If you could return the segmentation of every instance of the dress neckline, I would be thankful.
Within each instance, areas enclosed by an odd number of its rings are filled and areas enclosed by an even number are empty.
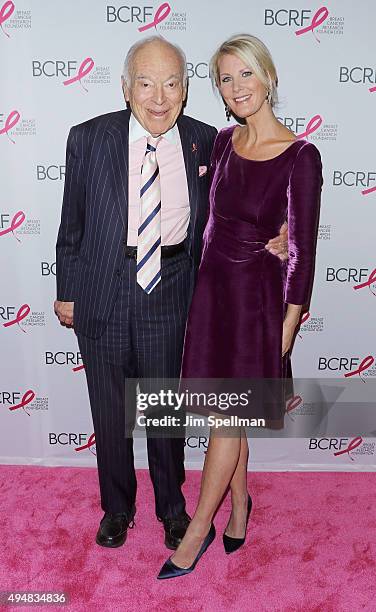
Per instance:
[[[273,161],[279,158],[285,154],[293,145],[302,140],[297,138],[291,142],[291,144],[287,147],[279,154],[271,158],[270,158],[263,160],[258,160],[247,158],[237,153],[235,149],[233,144],[233,140],[232,140],[235,129],[238,126],[234,126],[234,129],[232,130],[231,137],[230,142],[231,140],[231,148],[234,154],[239,158],[243,160],[255,163],[263,163]]]

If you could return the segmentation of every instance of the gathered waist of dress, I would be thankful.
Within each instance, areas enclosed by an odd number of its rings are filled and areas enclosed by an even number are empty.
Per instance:
[[[279,228],[273,227],[273,228],[257,225],[245,220],[221,217],[223,216],[216,214],[210,218],[207,229],[207,238],[225,240],[229,242],[235,242],[244,246],[249,246],[251,250],[263,248],[268,242],[272,238],[279,234]]]

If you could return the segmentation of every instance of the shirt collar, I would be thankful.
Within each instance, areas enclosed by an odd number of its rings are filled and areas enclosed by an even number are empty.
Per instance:
[[[131,113],[129,125],[129,143],[133,143],[143,137],[147,137],[150,135],[147,131],[139,122],[136,118],[133,113]],[[172,128],[162,135],[164,139],[168,141],[171,144],[178,145],[180,141],[179,133],[176,123]]]

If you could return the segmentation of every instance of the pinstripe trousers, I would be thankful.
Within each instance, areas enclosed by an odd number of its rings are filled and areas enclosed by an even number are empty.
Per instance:
[[[126,257],[119,291],[110,320],[102,336],[95,340],[78,333],[77,337],[85,368],[96,441],[97,459],[102,508],[105,512],[130,514],[135,503],[137,485],[134,464],[132,429],[134,425],[136,409],[136,380],[138,379],[141,391],[151,391],[143,385],[150,385],[150,379],[179,378],[186,321],[191,290],[191,258],[184,252],[173,257],[161,259],[161,280],[151,294],[147,295],[136,282],[136,260]],[[180,487],[184,481],[184,437],[159,438],[152,435],[150,429],[146,428],[149,469],[154,489],[156,514],[161,519],[174,517],[185,510],[185,500]]]

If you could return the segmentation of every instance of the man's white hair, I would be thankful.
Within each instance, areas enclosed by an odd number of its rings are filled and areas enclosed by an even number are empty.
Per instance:
[[[162,37],[157,35],[154,35],[138,41],[131,46],[126,56],[124,63],[122,76],[128,87],[131,85],[131,81],[132,67],[136,53],[143,47],[156,42],[162,43],[172,48],[176,53],[181,64],[183,81],[183,85],[186,89],[188,80],[186,56],[182,49],[177,45],[169,42]]]

